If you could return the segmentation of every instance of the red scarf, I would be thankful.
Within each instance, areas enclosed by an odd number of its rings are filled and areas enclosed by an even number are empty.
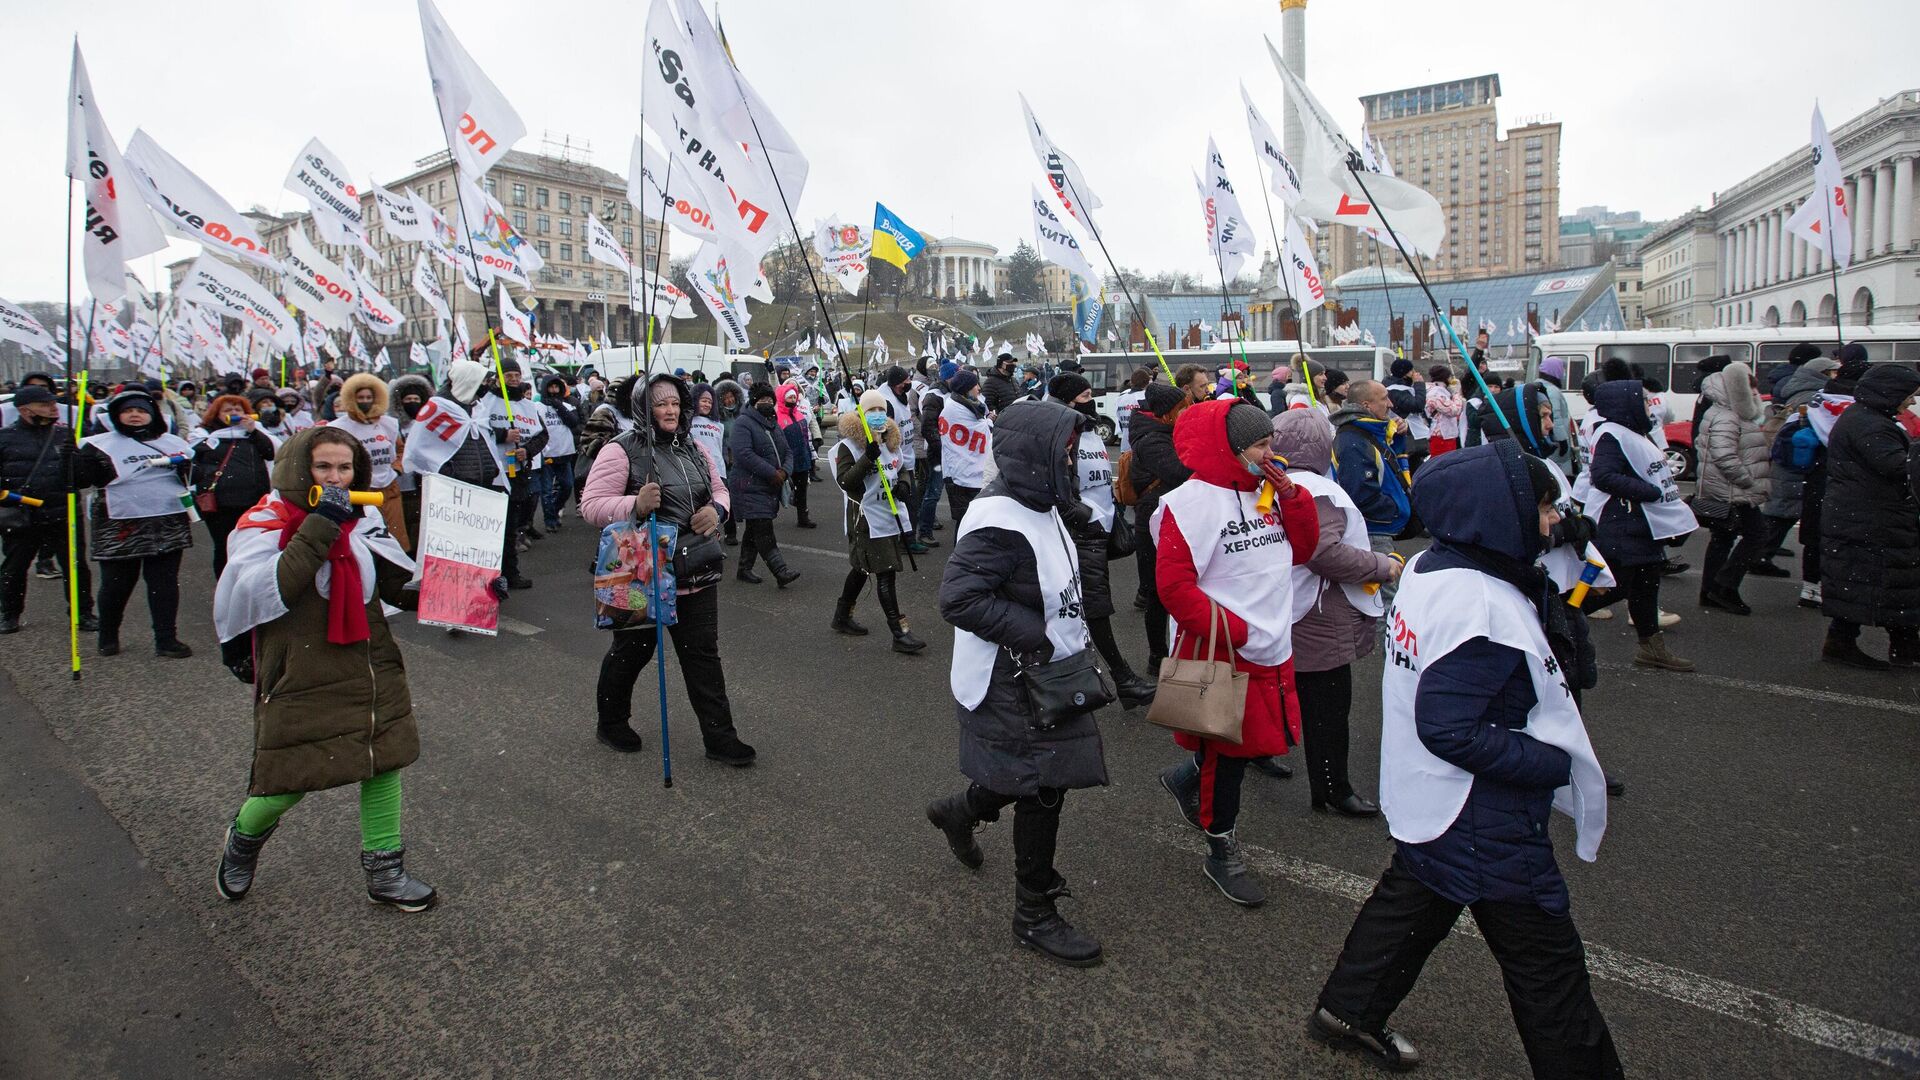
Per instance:
[[[364,600],[360,566],[352,548],[353,524],[343,525],[327,553],[328,565],[332,568],[328,618],[328,642],[337,645],[348,645],[366,641],[370,635]],[[284,499],[274,500],[270,493],[244,518],[241,528],[269,528],[278,523],[280,531],[279,547],[283,551],[309,513]]]

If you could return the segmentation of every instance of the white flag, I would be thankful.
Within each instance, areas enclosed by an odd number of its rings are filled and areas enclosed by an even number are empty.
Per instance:
[[[374,371],[392,371],[394,366],[387,347],[382,346],[374,357]]]
[[[1325,288],[1315,262],[1313,248],[1306,238],[1298,219],[1288,215],[1281,261],[1288,293],[1302,315],[1325,304]]]
[[[1804,239],[1843,270],[1850,265],[1852,256],[1851,208],[1846,200],[1841,162],[1834,149],[1820,110],[1817,104],[1813,113],[1811,145],[1814,184],[1812,194],[1786,223],[1787,230]]]
[[[817,223],[814,242],[823,270],[834,277],[849,294],[857,295],[868,276],[868,262],[871,246],[871,234],[856,224],[842,224],[836,216]]]
[[[143,130],[136,130],[126,149],[125,159],[137,181],[135,188],[151,208],[163,228],[183,238],[204,245],[210,252],[226,255],[266,269],[281,269],[249,219],[238,212],[208,185],[156,144]]]
[[[398,309],[367,280],[363,272],[356,272],[350,267],[357,295],[356,315],[375,332],[384,336],[389,336],[399,332],[402,325],[402,316]]]
[[[456,315],[451,319],[453,358],[458,359],[465,359],[469,357],[472,351],[472,344],[464,323],[464,316]]]
[[[85,206],[82,234],[83,264],[89,292],[100,300],[117,300],[124,295],[125,263],[163,249],[167,241],[143,202],[129,185],[136,183],[99,112],[76,37],[70,77],[66,176],[82,182]]]
[[[1089,281],[1099,280],[1093,273],[1085,254],[1078,241],[1054,212],[1055,200],[1041,194],[1036,187],[1030,187],[1030,197],[1038,253],[1041,258]]]
[[[23,309],[0,299],[0,340],[15,342],[27,348],[44,354],[59,350],[59,346],[36,319]]]
[[[426,252],[423,248],[417,255],[416,264],[412,279],[412,284],[416,292],[429,307],[443,320],[449,317],[449,308],[445,292],[433,272]]]
[[[487,75],[461,45],[430,0],[418,0],[428,68],[446,139],[452,146],[457,163],[469,176],[480,177],[503,157],[526,132],[525,124]]]
[[[432,232],[415,202],[410,189],[404,196],[390,191],[373,182],[371,189],[376,207],[380,210],[383,227],[395,240],[430,243],[432,239]]]
[[[298,337],[293,316],[282,302],[245,271],[204,254],[194,262],[180,284],[179,291],[184,297],[208,311],[235,319],[258,336],[263,336],[282,348],[291,348]]]
[[[687,24],[696,53],[696,62],[707,70],[723,129],[735,143],[742,145],[755,170],[751,182],[784,198],[787,205],[799,205],[809,173],[809,164],[795,141],[735,65],[700,3],[689,1]],[[769,186],[769,170],[778,183]]]
[[[458,234],[453,224],[445,219],[433,204],[409,187],[406,193],[407,200],[421,213],[427,247],[438,258],[450,265],[456,261],[455,247],[458,242]]]
[[[1030,143],[1058,202],[1077,221],[1086,226],[1098,237],[1097,229],[1093,229],[1088,213],[1102,205],[1089,186],[1076,163],[1051,140],[1035,117],[1022,93],[1020,99],[1025,124]]]
[[[1252,231],[1224,169],[1224,162],[1211,135],[1208,144],[1207,171],[1200,192],[1206,223],[1208,244],[1224,279],[1230,282],[1237,276],[1247,256],[1257,251]]]
[[[686,176],[686,169],[676,171],[670,191],[667,181],[665,158],[640,136],[635,135],[630,156],[627,192],[630,202],[644,214],[652,207],[654,216],[691,238],[702,243],[715,239],[712,213]]]
[[[501,335],[505,339],[529,346],[533,340],[531,321],[527,315],[516,307],[509,294],[504,282],[495,282],[498,292]]]
[[[1242,82],[1240,89],[1254,146],[1268,173],[1271,191],[1289,212],[1300,201],[1302,194],[1299,176],[1293,165],[1284,154],[1282,142],[1255,106]]]
[[[1302,198],[1296,212],[1314,220],[1374,230],[1382,237],[1387,236],[1389,219],[1394,233],[1415,253],[1436,257],[1442,250],[1446,231],[1445,215],[1435,198],[1420,188],[1377,172],[1367,176],[1364,189],[1348,168],[1349,157],[1358,152],[1326,110],[1285,64],[1268,40],[1268,50],[1304,125],[1301,168]]]
[[[408,363],[409,368],[432,368],[426,347],[422,343],[415,341],[410,344]],[[382,352],[385,352],[384,346]]]
[[[589,258],[620,270],[631,276],[635,271],[626,253],[620,248],[612,234],[595,216],[589,214],[585,219],[587,235],[587,254]]]
[[[694,292],[699,296],[736,346],[743,351],[750,347],[744,310],[744,301],[736,287],[726,258],[717,245],[707,244],[697,251],[688,269],[688,276]]]
[[[313,211],[313,219],[323,241],[336,246],[352,243],[360,247],[376,265],[383,265],[383,261],[367,238],[359,191],[352,182],[344,164],[315,137],[307,143],[291,166],[285,182],[286,189],[302,196]]]
[[[350,328],[347,335],[347,353],[348,357],[364,365],[368,362],[370,358],[363,339],[356,328]]]
[[[355,283],[348,271],[330,262],[308,241],[304,228],[297,225],[287,230],[288,253],[282,278],[284,293],[307,315],[310,325],[316,321],[335,331],[349,328],[357,303]]]

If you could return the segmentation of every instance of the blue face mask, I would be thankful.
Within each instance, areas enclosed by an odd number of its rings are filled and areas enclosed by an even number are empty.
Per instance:
[[[888,413],[883,410],[871,410],[866,414],[868,423],[873,431],[877,434],[883,430],[888,420]]]
[[[1263,475],[1262,465],[1249,462],[1242,459],[1243,465],[1250,474],[1255,476],[1259,476]]]

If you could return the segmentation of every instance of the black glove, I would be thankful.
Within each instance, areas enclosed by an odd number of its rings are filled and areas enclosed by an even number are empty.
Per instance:
[[[255,670],[252,657],[250,656],[228,666],[228,670],[243,684],[252,685],[255,680]]]
[[[359,516],[359,508],[351,503],[347,489],[329,486],[322,488],[322,494],[319,502],[313,507],[313,511],[335,522],[343,525]]]
[[[1594,539],[1596,528],[1594,521],[1582,514],[1576,513],[1562,519],[1556,527],[1560,543],[1576,547],[1582,547]]]
[[[866,450],[866,457],[870,460],[877,461],[880,456],[880,437],[877,432],[875,437],[867,443]]]
[[[489,583],[489,589],[497,600],[504,601],[508,598],[510,587],[508,579],[503,576],[497,576]]]

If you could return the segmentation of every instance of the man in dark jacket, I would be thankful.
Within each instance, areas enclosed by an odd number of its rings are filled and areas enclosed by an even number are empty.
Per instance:
[[[1823,659],[1871,670],[1920,666],[1920,503],[1914,494],[1920,479],[1920,461],[1913,458],[1911,441],[1896,418],[1911,406],[1920,387],[1920,374],[1905,365],[1875,364],[1854,386],[1854,404],[1839,415],[1829,436],[1822,524],[1822,612],[1832,620],[1822,651]],[[1866,625],[1886,627],[1891,644],[1888,662],[1877,659],[1858,648],[1859,629]]]
[[[0,507],[0,515],[24,517],[25,523],[0,533],[0,549],[5,553],[0,565],[0,635],[17,632],[25,603],[28,571],[37,553],[51,548],[63,573],[78,570],[80,629],[90,632],[96,630],[84,531],[78,532],[78,566],[68,565],[67,519],[68,463],[75,446],[72,428],[61,421],[60,406],[53,394],[44,387],[28,383],[12,399],[20,418],[0,432],[0,490],[42,500],[37,509],[23,506]]]
[[[1002,352],[996,359],[994,367],[982,377],[982,395],[985,400],[989,414],[995,414],[1023,396],[1024,392],[1014,378],[1015,358],[1010,352]]]
[[[1393,416],[1397,419],[1401,428],[1409,430],[1407,453],[1410,473],[1416,471],[1428,455],[1424,439],[1412,439],[1411,430],[1413,417],[1425,422],[1426,387],[1424,379],[1411,360],[1402,357],[1395,360],[1390,369],[1390,375],[1385,383]]]
[[[778,547],[773,522],[778,515],[791,465],[790,454],[776,422],[775,388],[764,382],[755,384],[748,393],[750,405],[735,421],[730,436],[731,471],[728,475],[731,498],[729,516],[742,522],[745,531],[740,547],[740,560],[735,577],[742,582],[759,585],[764,580],[752,572],[756,558],[764,558],[782,589],[799,577],[799,572],[790,569]]]
[[[1392,407],[1388,391],[1382,384],[1368,380],[1355,384],[1347,402],[1331,418],[1335,428],[1334,465],[1339,483],[1351,495],[1364,517],[1375,551],[1392,552],[1391,539],[1405,528],[1412,517],[1402,438],[1387,436]]]
[[[576,488],[577,440],[585,419],[564,375],[552,374],[544,380],[539,404],[544,408],[548,440],[543,452],[544,462],[538,477],[539,500],[547,530],[553,531],[561,528],[561,513]]]
[[[1391,777],[1404,787],[1398,798],[1383,799],[1396,841],[1394,858],[1360,912],[1310,1019],[1310,1035],[1339,1047],[1364,1050],[1395,1070],[1413,1068],[1421,1059],[1411,1042],[1386,1025],[1435,947],[1445,940],[1464,906],[1472,909],[1477,926],[1503,970],[1510,1007],[1535,1078],[1610,1078],[1624,1075],[1606,1023],[1593,998],[1584,953],[1547,827],[1557,789],[1575,784],[1579,799],[1605,806],[1598,767],[1576,711],[1536,730],[1532,711],[1553,712],[1536,687],[1561,696],[1556,662],[1524,652],[1525,637],[1542,638],[1559,602],[1534,564],[1558,515],[1550,508],[1559,484],[1545,465],[1503,441],[1446,455],[1423,470],[1413,498],[1434,539],[1400,584],[1420,650],[1389,650],[1385,690],[1409,696],[1417,748],[1383,737],[1382,790]],[[1499,603],[1510,618],[1541,622],[1530,635],[1482,617],[1489,636],[1417,621],[1451,605]],[[1408,780],[1443,763],[1471,777],[1465,794],[1441,794]],[[1578,817],[1584,858],[1593,859],[1599,842],[1590,817]],[[1491,578],[1501,597],[1482,601],[1490,587],[1476,577]]]
[[[1157,677],[1162,660],[1168,653],[1168,614],[1157,594],[1157,550],[1147,525],[1162,496],[1183,484],[1193,473],[1180,459],[1173,443],[1173,424],[1179,412],[1193,401],[1180,388],[1158,381],[1147,384],[1142,402],[1130,419],[1129,483],[1134,499],[1136,564],[1144,606],[1150,672]]]

